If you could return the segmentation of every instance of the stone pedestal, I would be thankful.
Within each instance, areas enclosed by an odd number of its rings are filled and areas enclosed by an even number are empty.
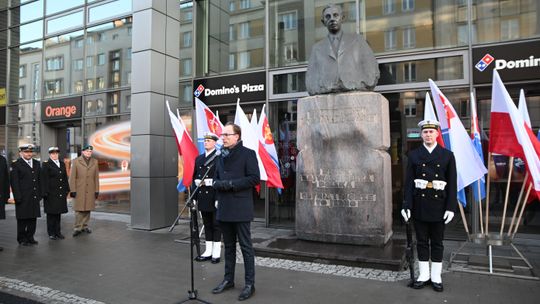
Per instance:
[[[297,137],[297,144],[300,151],[297,162],[296,197],[296,233],[299,239],[327,242],[366,245],[384,245],[392,235],[391,161],[387,150],[390,145],[390,134],[388,101],[380,94],[372,92],[353,92],[337,94],[310,96],[299,100],[297,111],[298,118]]]

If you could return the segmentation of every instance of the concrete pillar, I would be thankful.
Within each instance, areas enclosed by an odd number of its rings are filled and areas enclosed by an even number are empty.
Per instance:
[[[179,90],[179,21],[180,15],[179,0],[133,0],[132,88],[131,129],[131,227],[138,229],[150,230],[169,226],[178,214],[177,171],[178,154],[174,136],[164,102],[168,100],[172,109],[177,109]]]

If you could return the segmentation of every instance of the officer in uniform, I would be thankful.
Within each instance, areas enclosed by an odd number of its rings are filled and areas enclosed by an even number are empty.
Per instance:
[[[216,209],[215,205],[216,197],[215,191],[212,186],[215,169],[216,142],[219,138],[215,134],[208,132],[204,137],[204,144],[205,152],[197,157],[195,161],[195,170],[193,178],[194,182],[192,189],[195,189],[196,186],[200,186],[198,193],[196,193],[194,199],[197,203],[198,209],[201,213],[203,220],[206,241],[206,245],[204,253],[194,259],[197,261],[205,261],[210,260],[214,264],[219,263],[221,250],[221,231],[218,223],[216,219]],[[204,180],[201,179],[210,166],[210,171]],[[211,161],[205,165],[206,161]]]
[[[430,284],[435,291],[442,292],[443,288],[441,276],[442,267],[444,227],[452,220],[457,204],[457,176],[454,156],[452,152],[438,145],[436,141],[438,135],[439,122],[432,120],[425,120],[419,123],[423,145],[409,153],[406,174],[403,205],[401,213],[406,222],[411,218],[411,209],[417,240],[417,251],[419,262],[419,277],[413,284],[413,288],[420,289]],[[431,261],[431,274],[430,271],[430,259]]]
[[[10,173],[11,186],[15,202],[16,209],[17,229],[17,240],[21,246],[26,246],[35,245],[39,243],[33,238],[36,230],[36,220],[40,215],[40,202],[41,198],[40,183],[40,164],[38,160],[33,159],[33,151],[34,147],[31,143],[19,146],[20,157],[11,164]]]
[[[65,164],[59,160],[59,147],[49,147],[49,160],[42,162],[41,175],[42,195],[44,199],[44,211],[47,215],[47,229],[49,237],[52,240],[65,239],[61,232],[61,213],[68,213],[67,204],[67,196],[70,191]]]

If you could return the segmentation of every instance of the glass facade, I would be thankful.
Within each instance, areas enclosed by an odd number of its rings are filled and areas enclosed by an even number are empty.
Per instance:
[[[6,114],[0,128],[0,149],[11,159],[16,158],[16,146],[28,142],[38,145],[38,158],[43,156],[40,151],[40,135],[57,129],[70,130],[66,153],[78,153],[83,141],[96,140],[95,135],[111,127],[121,130],[130,119],[131,103],[131,57],[132,35],[131,0],[101,1],[64,1],[39,0],[35,1],[0,1],[0,98],[0,115]],[[401,205],[404,170],[407,152],[420,144],[417,122],[423,118],[425,93],[429,90],[428,79],[436,81],[458,112],[465,126],[470,124],[469,91],[476,92],[486,155],[489,132],[490,90],[485,83],[474,83],[473,50],[491,46],[540,41],[540,11],[538,0],[348,0],[332,1],[341,6],[345,16],[343,31],[363,35],[372,48],[378,60],[381,76],[376,90],[387,98],[390,106],[392,175],[394,218],[398,219]],[[262,71],[267,75],[266,98],[241,104],[247,114],[266,105],[270,125],[276,143],[284,188],[280,195],[275,189],[262,190],[256,205],[257,216],[269,225],[293,227],[295,218],[296,106],[298,98],[306,96],[305,73],[312,46],[328,34],[321,22],[321,14],[328,1],[318,0],[257,1],[253,0],[217,0],[189,1],[181,0],[179,4],[178,56],[179,82],[179,103],[181,112],[189,116],[193,107],[193,80]],[[66,122],[43,122],[40,110],[43,103],[74,96],[81,98],[83,118]],[[130,141],[125,129],[116,150],[97,153],[103,173],[116,174],[124,178],[129,170],[129,158],[123,141]],[[517,99],[519,88],[525,88],[534,132],[540,127],[540,77],[534,76],[529,79],[512,82],[508,88],[512,97]],[[113,210],[128,211],[129,189],[129,183],[120,192],[105,194],[99,199]],[[234,101],[208,106],[225,122],[234,119]],[[503,160],[498,159],[488,166],[497,173],[492,183],[504,183]],[[534,224],[535,209],[531,208],[526,220]],[[520,184],[518,177],[512,185],[512,198]],[[500,207],[493,207],[495,216],[502,214]]]

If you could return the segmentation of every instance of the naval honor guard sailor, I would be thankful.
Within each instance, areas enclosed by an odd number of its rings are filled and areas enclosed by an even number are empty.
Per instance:
[[[401,213],[406,222],[413,216],[417,242],[417,251],[419,262],[419,277],[413,284],[412,288],[419,289],[430,284],[435,291],[442,292],[443,288],[441,276],[442,267],[444,227],[452,220],[457,204],[457,177],[455,159],[453,153],[437,144],[436,140],[439,135],[439,122],[434,120],[424,120],[418,124],[421,128],[422,146],[410,152],[408,156],[404,194],[404,199]],[[431,274],[430,271],[430,259],[431,261]]]

